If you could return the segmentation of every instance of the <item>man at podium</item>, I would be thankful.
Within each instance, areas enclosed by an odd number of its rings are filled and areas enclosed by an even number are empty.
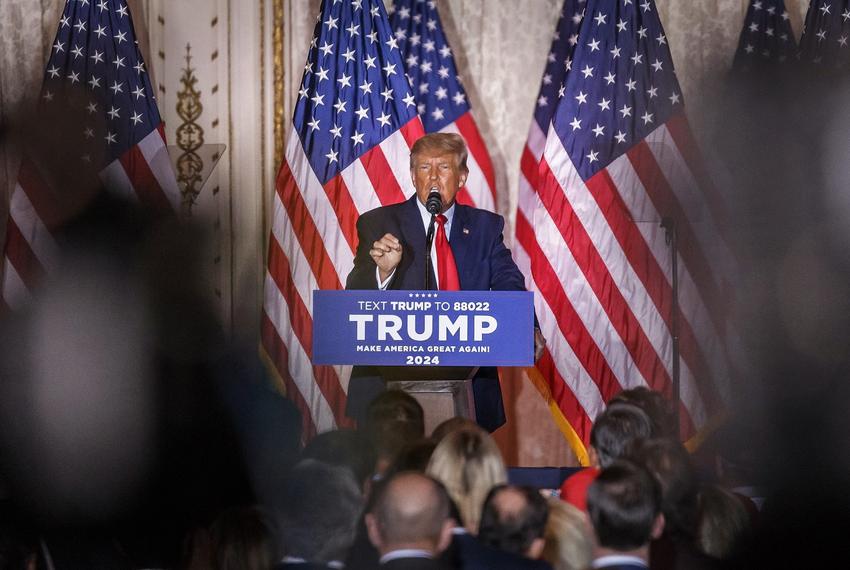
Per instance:
[[[460,135],[449,133],[433,133],[418,139],[411,149],[410,168],[416,193],[405,202],[377,208],[361,215],[357,221],[358,245],[353,268],[346,281],[346,289],[417,290],[429,289],[450,290],[525,290],[524,278],[503,241],[504,219],[499,214],[455,203],[456,193],[464,186],[468,174],[466,145]],[[496,368],[481,368],[472,381],[478,424],[492,432],[505,422]],[[347,415],[359,418],[371,398],[383,389],[383,381],[375,368],[355,367],[349,390]],[[542,351],[544,342],[539,330],[535,325],[535,359]],[[431,264],[426,263],[428,229],[432,227]]]

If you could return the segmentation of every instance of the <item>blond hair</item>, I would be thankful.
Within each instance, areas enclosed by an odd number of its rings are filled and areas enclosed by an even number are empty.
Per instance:
[[[466,173],[469,171],[467,164],[468,154],[467,147],[462,137],[455,133],[430,133],[418,139],[411,148],[410,157],[410,168],[413,169],[415,164],[415,156],[425,153],[454,154],[457,160],[457,165],[460,171]]]
[[[507,482],[506,469],[500,452],[493,439],[479,427],[462,428],[449,434],[436,447],[425,472],[443,483],[459,511],[463,524],[470,533],[477,534],[483,503],[488,493],[493,486]]]
[[[554,570],[582,570],[590,567],[592,556],[592,541],[584,514],[580,509],[559,499],[551,498],[549,502],[549,515],[544,534],[544,546],[542,558],[551,564]]]

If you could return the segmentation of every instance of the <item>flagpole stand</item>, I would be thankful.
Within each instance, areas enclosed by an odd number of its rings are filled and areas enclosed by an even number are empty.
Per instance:
[[[671,263],[671,285],[672,291],[671,314],[672,361],[672,400],[674,404],[674,415],[676,423],[677,435],[681,435],[680,418],[680,363],[679,340],[679,315],[678,282],[678,239],[675,218],[668,216],[664,216],[660,225],[665,230],[666,242],[670,246]]]

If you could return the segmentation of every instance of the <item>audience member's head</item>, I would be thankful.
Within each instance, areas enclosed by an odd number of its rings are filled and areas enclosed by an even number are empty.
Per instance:
[[[376,451],[378,460],[377,473],[382,474],[393,460],[398,452],[406,443],[423,438],[425,434],[424,425],[424,412],[420,404],[409,394],[401,390],[387,390],[374,399],[368,406],[365,430]]]
[[[647,414],[636,405],[622,403],[608,408],[597,417],[592,427],[590,440],[591,446],[591,460],[597,467],[604,468],[623,456],[634,440],[650,437],[652,428],[650,420]]]
[[[468,428],[474,428],[478,425],[471,419],[459,416],[454,416],[442,422],[435,427],[432,432],[431,437],[434,441],[438,443],[444,439],[448,434],[461,429]]]
[[[267,570],[280,558],[274,539],[274,530],[271,520],[261,509],[253,507],[227,509],[215,520],[210,529],[210,535],[212,550],[211,563],[213,570]]]
[[[389,477],[399,472],[411,471],[425,473],[431,457],[436,447],[437,443],[429,437],[406,443],[398,452],[393,462],[386,471],[386,476]]]
[[[691,540],[696,537],[698,514],[698,483],[696,474],[687,451],[680,442],[668,439],[650,439],[637,442],[628,455],[628,459],[644,467],[653,475],[660,485],[662,496],[662,509],[665,519],[665,535]]]
[[[547,503],[538,490],[528,487],[505,485],[497,485],[488,493],[483,506],[478,535],[479,540],[485,544],[504,551],[534,559],[541,557],[544,544],[544,533],[549,512]]]
[[[640,386],[622,391],[612,398],[608,403],[609,408],[618,404],[632,404],[643,410],[647,415],[651,423],[652,437],[667,437],[678,440],[678,427],[675,412],[669,400],[661,393],[644,386]]]
[[[437,481],[423,474],[408,472],[394,474],[377,492],[371,511],[365,517],[370,540],[382,555],[398,550],[407,549],[421,549],[435,555],[446,549],[451,540],[451,532],[454,522],[449,516],[450,500],[443,486]]]
[[[704,553],[712,557],[722,560],[727,559],[734,555],[751,530],[749,514],[739,498],[719,486],[713,485],[707,485],[702,488],[699,495],[700,514],[699,518],[698,539],[699,549]]]
[[[584,513],[576,507],[559,499],[553,498],[548,500],[549,514],[544,535],[545,543],[542,556],[555,570],[583,570],[589,567],[592,559],[593,539],[588,530]]]
[[[628,553],[648,559],[648,546],[651,539],[659,537],[663,529],[664,519],[661,513],[661,493],[657,482],[647,470],[638,465],[625,461],[617,461],[602,470],[588,489],[587,503],[589,516],[593,527],[596,539],[596,556],[618,553]]]
[[[492,487],[507,482],[506,469],[500,452],[493,439],[481,427],[453,431],[439,443],[433,453],[426,472],[444,484],[461,515],[463,526],[470,532],[477,535],[482,506],[487,495]]]
[[[298,464],[284,483],[283,502],[280,508],[280,530],[284,554],[311,562],[322,563],[343,560],[355,537],[357,524],[362,510],[362,494],[350,470],[344,467],[330,465],[307,458]]]
[[[376,460],[375,451],[369,441],[362,433],[351,430],[334,430],[319,434],[306,445],[302,453],[302,459],[313,459],[331,465],[346,467],[350,469],[356,480],[362,487],[371,478]]]

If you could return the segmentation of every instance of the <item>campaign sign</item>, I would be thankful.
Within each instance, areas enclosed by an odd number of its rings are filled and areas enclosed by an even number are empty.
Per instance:
[[[355,290],[351,291],[313,291],[313,363],[318,364],[406,366],[528,366],[533,364],[533,293],[521,291],[382,291]]]

